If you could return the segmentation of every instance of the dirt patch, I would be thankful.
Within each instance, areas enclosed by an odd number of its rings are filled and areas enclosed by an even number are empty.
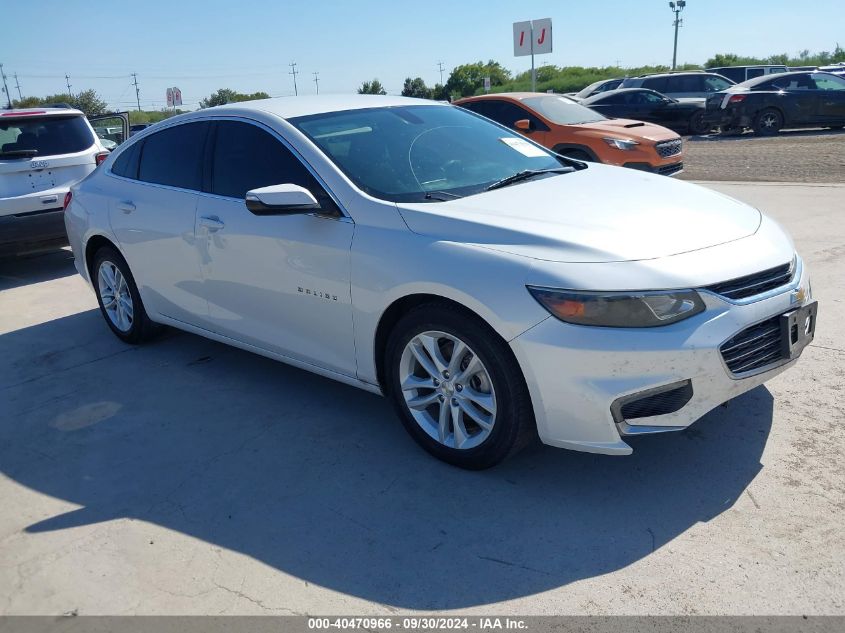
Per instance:
[[[845,131],[812,130],[784,132],[775,137],[763,138],[747,133],[740,136],[716,136],[690,137],[685,140],[684,173],[679,177],[686,180],[780,182],[845,182]]]

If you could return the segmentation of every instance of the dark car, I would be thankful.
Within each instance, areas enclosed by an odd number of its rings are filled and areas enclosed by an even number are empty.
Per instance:
[[[580,91],[575,93],[567,93],[566,96],[576,101],[580,101],[589,97],[619,88],[624,78],[616,78],[602,80],[592,83]]]
[[[705,134],[711,128],[704,120],[705,109],[703,101],[678,101],[654,91],[646,89],[631,88],[610,91],[591,97],[579,103],[608,117],[632,119],[661,125],[681,134]]]
[[[833,74],[821,72],[792,72],[756,78],[739,84],[707,99],[707,121],[726,130],[740,130],[751,128],[759,135],[776,135],[782,128],[825,127],[840,129],[845,127],[845,79]]]
[[[655,91],[672,98],[685,100],[696,99],[704,100],[712,94],[729,88],[734,82],[719,74],[697,71],[675,72],[654,74],[625,78],[619,88],[643,88]]]

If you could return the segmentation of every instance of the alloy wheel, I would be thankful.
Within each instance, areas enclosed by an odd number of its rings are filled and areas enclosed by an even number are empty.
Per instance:
[[[98,271],[98,289],[104,310],[113,325],[121,332],[127,332],[131,329],[134,322],[134,307],[132,297],[126,280],[118,267],[112,261],[104,260],[100,265]]]
[[[405,346],[400,360],[399,377],[403,396],[411,416],[428,435],[444,446],[464,450],[477,447],[491,435],[496,419],[496,395],[489,372],[479,357],[466,343],[455,336],[441,331],[427,331],[414,336]]]

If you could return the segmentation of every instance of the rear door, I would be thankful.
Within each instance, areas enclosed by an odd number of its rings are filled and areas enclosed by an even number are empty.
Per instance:
[[[202,188],[203,156],[209,122],[189,122],[165,128],[126,148],[113,162],[109,181],[111,205],[110,212],[111,226],[136,280],[145,303],[153,311],[189,324],[207,328],[208,305],[202,294],[202,277],[196,242],[196,212],[198,193]]]
[[[31,114],[5,113],[0,116],[0,216],[61,208],[64,195],[70,185],[87,176],[95,167],[96,141],[91,128],[81,114],[57,114],[44,110],[33,110]]]

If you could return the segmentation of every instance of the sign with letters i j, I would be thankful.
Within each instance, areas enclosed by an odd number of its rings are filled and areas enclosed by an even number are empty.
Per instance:
[[[552,26],[551,17],[537,20],[517,22],[513,24],[513,34],[514,56],[523,56],[552,53]]]

